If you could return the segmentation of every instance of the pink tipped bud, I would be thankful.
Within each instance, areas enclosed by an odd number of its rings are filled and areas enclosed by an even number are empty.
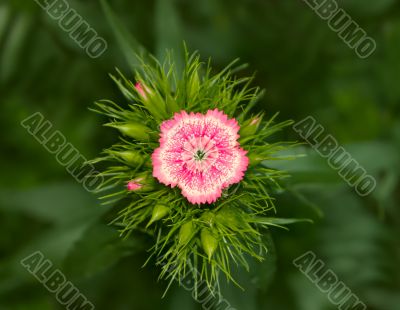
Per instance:
[[[138,81],[135,85],[136,90],[143,99],[147,99],[148,97],[148,95],[152,95],[152,90],[145,85],[139,82]]]
[[[240,130],[240,136],[243,138],[255,135],[262,120],[262,117],[258,116],[254,117],[253,117],[244,123]]]
[[[138,81],[135,85],[135,87],[138,93],[144,98],[148,97],[147,96],[145,91],[141,83],[139,82]]]
[[[135,191],[141,188],[142,186],[141,184],[136,181],[138,180],[133,180],[128,182],[127,187],[128,191]]]
[[[151,177],[149,177],[149,173],[144,172],[144,173],[139,174],[138,176],[131,180],[127,183],[127,190],[130,191],[146,192],[151,191],[154,189],[154,179]]]
[[[255,117],[255,118],[251,120],[250,125],[258,125],[260,123],[261,119],[260,117]]]

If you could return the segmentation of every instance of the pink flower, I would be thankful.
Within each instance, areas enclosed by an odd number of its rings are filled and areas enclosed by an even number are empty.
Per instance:
[[[192,204],[209,203],[215,202],[221,195],[223,189],[242,180],[248,165],[248,159],[245,155],[247,152],[240,148],[238,141],[240,127],[235,119],[229,119],[223,112],[216,110],[209,110],[206,114],[181,112],[175,114],[173,119],[165,121],[161,124],[160,147],[156,149],[152,155],[153,169],[153,176],[166,185],[173,187],[178,186],[184,195]]]

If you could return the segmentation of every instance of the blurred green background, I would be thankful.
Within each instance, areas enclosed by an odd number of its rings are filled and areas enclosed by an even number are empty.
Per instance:
[[[173,287],[165,299],[160,299],[167,283],[157,281],[158,269],[150,265],[142,269],[151,241],[139,235],[123,241],[109,224],[112,211],[109,206],[101,206],[94,196],[84,190],[20,124],[21,120],[39,111],[87,158],[95,157],[116,139],[115,133],[101,126],[105,119],[87,110],[94,100],[108,98],[123,104],[124,100],[107,74],[117,67],[129,77],[132,72],[126,57],[139,43],[159,57],[166,48],[180,48],[184,39],[190,50],[198,50],[204,59],[211,57],[216,71],[238,57],[249,65],[243,75],[257,71],[255,83],[268,90],[258,108],[271,115],[280,110],[279,120],[299,120],[311,114],[378,180],[377,189],[370,195],[361,199],[311,148],[304,146],[295,151],[309,156],[290,162],[282,162],[278,166],[289,171],[293,177],[285,181],[288,191],[275,194],[279,217],[310,217],[315,223],[292,226],[290,231],[273,230],[274,245],[265,263],[252,265],[252,273],[238,275],[245,287],[244,292],[231,285],[225,288],[223,295],[236,309],[313,310],[336,309],[318,289],[292,265],[292,260],[308,250],[314,251],[371,310],[400,310],[400,186],[400,2],[395,0],[347,0],[338,2],[377,42],[377,51],[368,59],[360,60],[303,1],[249,0],[156,0],[144,1],[112,0],[107,12],[97,0],[67,1],[109,44],[106,54],[97,59],[90,59],[33,0],[2,0],[0,4],[0,135],[1,139],[0,200],[0,309],[62,309],[55,299],[19,262],[22,258],[39,249],[100,309],[202,309],[183,288]],[[290,127],[276,139],[300,140]]]

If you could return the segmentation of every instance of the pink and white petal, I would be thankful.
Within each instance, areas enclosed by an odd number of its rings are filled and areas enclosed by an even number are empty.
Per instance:
[[[210,182],[202,182],[200,178],[193,178],[195,179],[191,182],[178,184],[182,191],[182,195],[186,197],[191,203],[196,204],[212,203],[216,201],[222,194],[222,189],[218,184]]]
[[[162,183],[173,187],[177,185],[181,188],[183,195],[192,203],[213,203],[222,195],[222,190],[232,184],[239,182],[243,177],[248,165],[248,159],[244,150],[239,147],[238,138],[239,125],[235,119],[228,119],[227,115],[216,109],[208,111],[205,115],[193,112],[189,114],[184,111],[175,114],[173,119],[163,122],[161,129],[160,147],[152,154],[153,166],[153,175]],[[206,153],[202,160],[195,159],[196,149]]]

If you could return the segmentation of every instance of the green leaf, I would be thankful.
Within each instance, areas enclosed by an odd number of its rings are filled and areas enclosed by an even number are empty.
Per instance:
[[[309,219],[280,218],[270,217],[257,217],[252,220],[252,222],[257,223],[263,225],[271,226],[282,227],[285,225],[289,225],[291,224],[308,222],[309,223],[313,223],[313,221]]]
[[[114,228],[101,223],[96,223],[85,231],[81,238],[76,242],[63,263],[63,271],[72,277],[90,277],[111,267],[122,258],[133,254],[142,249],[140,241],[132,238],[124,239],[120,238],[119,234]]]
[[[24,49],[25,43],[31,29],[32,19],[29,15],[25,14],[21,14],[16,18],[12,21],[9,33],[2,47],[2,51],[0,61],[0,81],[4,81],[8,79],[17,70],[19,57]],[[7,22],[7,11],[2,11],[0,15],[0,19],[4,17]],[[0,40],[2,34],[0,32]],[[2,24],[0,27],[4,28]]]
[[[156,55],[158,59],[164,59],[167,50],[171,50],[175,65],[178,73],[183,71],[184,64],[183,53],[179,53],[182,49],[183,45],[182,28],[179,16],[176,7],[176,1],[172,0],[157,0],[156,5],[156,31],[157,41]]]
[[[133,36],[123,25],[113,11],[106,0],[100,0],[102,8],[107,20],[111,27],[113,31],[116,38],[118,44],[125,57],[127,62],[132,70],[138,69],[141,63],[137,56],[138,55],[144,56],[142,55],[148,54],[146,50]]]
[[[0,190],[0,208],[7,211],[18,212],[22,213],[42,221],[49,222],[60,226],[75,225],[80,221],[85,221],[89,218],[96,218],[106,210],[97,207],[98,203],[95,198],[91,194],[86,192],[79,184],[69,183],[61,183],[59,184],[49,185],[22,190]]]
[[[348,1],[344,1],[342,5],[343,5],[344,9],[348,10],[357,14],[359,14],[367,16],[372,16],[380,14],[389,9],[396,1],[394,0],[383,0],[370,2],[368,5],[365,5],[365,1],[361,0],[346,0]]]

